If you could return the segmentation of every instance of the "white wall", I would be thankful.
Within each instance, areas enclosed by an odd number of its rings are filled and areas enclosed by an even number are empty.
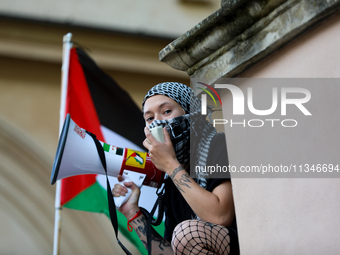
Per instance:
[[[339,198],[340,188],[340,178],[262,178],[236,178],[232,179],[238,225],[241,254],[339,254],[340,245],[337,239],[340,235],[340,202]],[[256,159],[261,158],[283,163],[291,163],[288,161],[302,160],[308,163],[329,160],[339,163],[339,130],[340,124],[338,111],[339,105],[340,86],[327,87],[320,84],[309,86],[312,96],[309,106],[313,115],[306,123],[302,123],[302,129],[295,132],[281,130],[278,134],[251,131],[247,132],[241,129],[224,128],[227,135],[230,164],[252,164]],[[340,51],[338,44],[340,37],[340,15],[331,17],[256,65],[240,76],[242,78],[340,78]],[[232,100],[230,93],[223,93],[223,103],[224,118],[231,118],[225,114],[230,110]],[[323,123],[318,121],[318,117],[328,119],[333,123]],[[323,111],[327,107],[332,113]],[[298,151],[295,146],[302,146]]]

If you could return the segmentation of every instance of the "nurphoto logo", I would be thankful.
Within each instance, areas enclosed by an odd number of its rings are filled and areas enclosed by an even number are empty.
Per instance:
[[[215,97],[219,100],[221,107],[222,105],[222,101],[216,89],[227,89],[231,92],[232,98],[232,113],[236,116],[245,115],[245,108],[247,105],[247,110],[251,113],[257,116],[266,116],[266,119],[244,119],[240,122],[226,119],[213,119],[213,123],[214,127],[219,124],[223,124],[224,125],[229,123],[231,127],[238,125],[253,127],[262,127],[267,123],[273,127],[278,121],[284,127],[294,127],[298,125],[297,119],[285,119],[269,118],[273,113],[277,113],[279,111],[281,116],[287,116],[287,105],[294,105],[303,115],[308,116],[312,115],[310,111],[303,105],[311,100],[311,94],[309,90],[299,87],[283,87],[279,88],[275,87],[269,88],[271,91],[271,106],[266,109],[255,109],[254,102],[253,87],[247,87],[247,92],[246,97],[240,88],[231,84],[220,84],[210,85],[200,82],[196,82],[202,85],[205,87],[196,87],[206,93],[201,93],[201,99],[202,103],[201,108],[201,114],[206,116],[208,107],[207,100],[207,96],[208,94],[216,106],[217,105]],[[295,98],[289,96],[294,94]]]

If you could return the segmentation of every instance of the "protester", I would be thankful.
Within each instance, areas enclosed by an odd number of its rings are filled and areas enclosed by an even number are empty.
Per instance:
[[[228,160],[225,137],[224,133],[217,133],[215,129],[210,122],[206,120],[204,115],[200,114],[200,100],[194,96],[192,89],[184,84],[173,82],[166,82],[154,86],[146,95],[143,102],[143,114],[146,125],[144,132],[146,136],[143,144],[148,151],[152,162],[160,170],[166,173],[164,202],[165,206],[165,229],[164,238],[152,229],[152,254],[239,254],[234,205],[232,193],[232,187],[229,175],[224,178],[211,178],[205,173],[200,173],[194,178],[190,178],[190,162],[196,166],[213,165],[228,166]],[[133,182],[124,182],[124,186],[116,184],[112,191],[115,198],[127,193],[126,187],[131,188],[133,192],[129,200],[118,209],[128,220],[146,247],[147,242],[146,219],[138,206],[140,190]],[[151,134],[149,128],[162,125],[165,139],[164,143],[157,141]],[[190,137],[193,141],[190,147]]]

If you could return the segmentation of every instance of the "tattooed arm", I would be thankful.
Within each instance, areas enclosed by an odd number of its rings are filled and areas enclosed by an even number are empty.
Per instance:
[[[129,199],[118,210],[129,220],[133,218],[137,213],[139,211],[138,202],[140,194],[140,189],[132,182],[124,182],[125,187],[119,184],[115,184],[115,185],[112,191],[114,197],[124,196],[127,192],[126,186],[132,189],[132,193]],[[162,238],[151,226],[151,234],[152,254],[173,254],[170,243],[166,239]],[[135,230],[143,244],[147,249],[147,220],[143,214],[142,214],[130,222],[130,224]],[[123,181],[123,176],[118,176],[118,181]]]
[[[145,134],[147,138],[142,144],[149,150],[151,160],[158,169],[168,174],[171,178],[173,182],[191,208],[198,216],[202,220],[220,225],[229,226],[232,224],[234,217],[234,207],[231,183],[230,181],[226,181],[217,186],[212,192],[208,191],[201,187],[190,177],[188,173],[178,161],[174,152],[173,146],[169,134],[164,127],[163,131],[166,142],[160,144],[151,134],[147,127],[145,130]],[[146,142],[148,138],[150,143]]]
[[[168,170],[168,173],[174,184],[180,192],[194,212],[203,220],[209,222],[221,225],[227,226],[231,226],[234,216],[234,209],[232,192],[231,181],[226,181],[217,186],[212,192],[208,191],[201,187],[192,179],[184,168],[180,165],[173,170]]]
[[[172,255],[173,253],[170,243],[165,239],[162,237],[151,227],[151,244],[152,244],[151,248],[152,254],[167,254]],[[130,224],[135,230],[138,236],[144,245],[147,250],[147,220],[143,214],[142,214],[131,222]]]

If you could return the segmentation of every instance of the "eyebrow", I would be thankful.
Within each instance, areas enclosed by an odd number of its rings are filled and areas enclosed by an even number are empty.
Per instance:
[[[171,105],[169,102],[164,102],[158,106],[158,109],[162,108],[163,106],[168,104]],[[153,112],[149,111],[151,110],[144,112],[143,116],[145,116],[145,115]]]

